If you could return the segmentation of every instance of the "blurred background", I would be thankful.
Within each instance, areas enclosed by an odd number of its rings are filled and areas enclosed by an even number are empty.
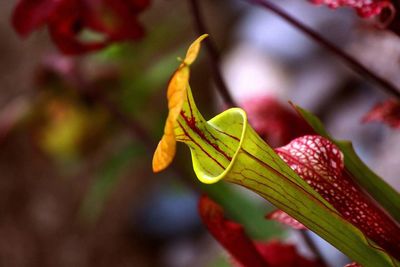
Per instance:
[[[0,8],[0,266],[123,266],[210,267],[229,266],[229,257],[203,227],[197,213],[197,201],[200,193],[207,193],[223,206],[228,217],[244,225],[249,235],[258,240],[280,239],[297,244],[300,251],[306,255],[310,254],[300,237],[293,231],[266,220],[263,216],[274,209],[254,194],[223,182],[210,186],[200,185],[192,172],[188,148],[180,146],[178,156],[169,171],[154,175],[151,170],[151,158],[157,142],[161,136],[167,112],[166,89],[169,78],[179,63],[176,57],[183,56],[186,48],[198,35],[194,27],[189,1],[175,0],[156,0],[138,17],[146,30],[144,38],[133,42],[117,43],[97,52],[75,57],[62,56],[53,45],[44,27],[24,40],[17,36],[9,21],[17,0],[1,0]],[[362,117],[378,102],[388,98],[377,86],[357,74],[335,57],[273,14],[238,0],[200,1],[206,24],[221,53],[221,68],[228,87],[237,102],[257,118],[257,112],[263,112],[271,122],[263,134],[272,146],[281,146],[287,142],[287,132],[294,131],[279,111],[282,107],[289,110],[289,100],[313,112],[321,118],[334,137],[352,140],[358,153],[368,165],[399,190],[400,135],[381,123],[361,124]],[[332,10],[315,6],[303,0],[280,0],[275,2],[291,14],[357,58],[372,70],[400,87],[400,40],[394,34],[376,29],[371,22],[359,19],[353,10],[347,9]],[[203,48],[200,58],[193,67],[191,83],[200,110],[209,118],[226,108],[216,92],[207,51]],[[347,260],[327,244],[315,237],[332,266],[342,266]],[[280,103],[277,108],[266,108],[271,101]],[[266,99],[254,108],[252,100]]]

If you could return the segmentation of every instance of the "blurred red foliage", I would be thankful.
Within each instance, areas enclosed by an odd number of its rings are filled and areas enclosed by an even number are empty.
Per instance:
[[[355,9],[358,15],[364,18],[374,17],[375,16],[380,15],[385,8],[394,13],[395,9],[392,3],[392,1],[388,0],[311,0],[309,1],[315,4],[325,4],[331,8],[346,7],[351,7]]]
[[[382,122],[387,124],[388,125],[393,128],[400,129],[400,102],[396,100],[392,99],[390,99],[382,103],[377,104],[374,108],[365,115],[363,119],[363,122]]]
[[[225,219],[222,207],[221,207],[209,198],[205,196],[202,196],[199,203],[199,211],[203,222],[214,237],[234,258],[234,266],[238,266],[264,267],[268,266],[275,267],[293,267],[297,266],[310,267],[319,267],[318,263],[307,259],[298,254],[294,245],[280,243],[277,241],[272,241],[265,243],[260,242],[254,243],[246,234],[242,226],[232,221]]]
[[[41,27],[46,25],[53,41],[62,52],[66,54],[79,54],[100,49],[108,45],[113,42],[127,40],[136,40],[143,36],[144,31],[137,19],[137,15],[150,5],[150,0],[20,0],[15,9],[12,18],[12,23],[16,31],[22,36],[26,36]],[[97,33],[96,40],[85,40],[84,36],[85,30]]]
[[[295,138],[304,135],[313,133],[312,129],[308,125],[308,124],[297,115],[282,104],[276,99],[274,97],[264,96],[265,97],[253,98],[241,103],[244,110],[247,112],[249,121],[252,126],[256,131],[267,143],[273,147],[283,146]]]

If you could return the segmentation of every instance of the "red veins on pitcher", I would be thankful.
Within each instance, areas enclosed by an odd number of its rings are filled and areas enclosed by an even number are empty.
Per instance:
[[[362,231],[366,237],[370,238],[394,257],[400,260],[400,228],[389,216],[380,209],[371,198],[354,183],[349,173],[345,170],[344,166],[343,155],[336,145],[321,136],[315,136],[309,135],[295,139],[287,145],[275,150],[281,158],[303,179],[327,201],[339,212],[342,217],[351,223]]]
[[[144,31],[137,18],[138,14],[146,8],[149,4],[151,0],[20,0],[15,9],[12,18],[12,23],[18,34],[24,37],[46,25],[53,41],[62,52],[66,54],[78,54],[100,49],[108,45],[113,42],[127,40],[135,40],[143,36]],[[95,41],[85,40],[83,34],[86,29],[99,34]]]

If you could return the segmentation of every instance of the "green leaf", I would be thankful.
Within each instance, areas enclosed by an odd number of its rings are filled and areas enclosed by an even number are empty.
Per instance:
[[[317,133],[329,139],[337,145],[344,155],[345,165],[359,185],[363,188],[388,212],[400,223],[400,194],[369,168],[362,161],[357,155],[351,142],[347,141],[333,139],[327,132],[319,119],[311,113],[298,106],[293,105],[296,110],[310,125]]]

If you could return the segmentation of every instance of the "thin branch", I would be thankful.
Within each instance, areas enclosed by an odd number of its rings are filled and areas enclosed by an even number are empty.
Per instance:
[[[301,236],[308,247],[314,255],[317,262],[323,267],[327,267],[329,266],[324,259],[320,251],[312,239],[307,230],[301,230],[299,231]]]
[[[297,20],[276,5],[267,0],[243,0],[243,1],[260,6],[272,12],[277,15],[320,45],[325,48],[332,53],[342,60],[351,67],[354,71],[358,72],[362,76],[364,76],[377,84],[380,88],[384,90],[388,93],[400,99],[400,92],[398,88],[392,83],[379,76],[367,68],[356,59],[329,41],[307,26]]]
[[[226,84],[220,70],[220,57],[218,51],[214,42],[213,42],[212,38],[209,37],[205,39],[204,43],[209,55],[213,72],[215,82],[218,90],[224,101],[226,105],[231,106],[229,107],[237,106],[235,102],[230,94]],[[197,0],[189,0],[196,30],[199,35],[206,33],[209,33],[205,25]]]

